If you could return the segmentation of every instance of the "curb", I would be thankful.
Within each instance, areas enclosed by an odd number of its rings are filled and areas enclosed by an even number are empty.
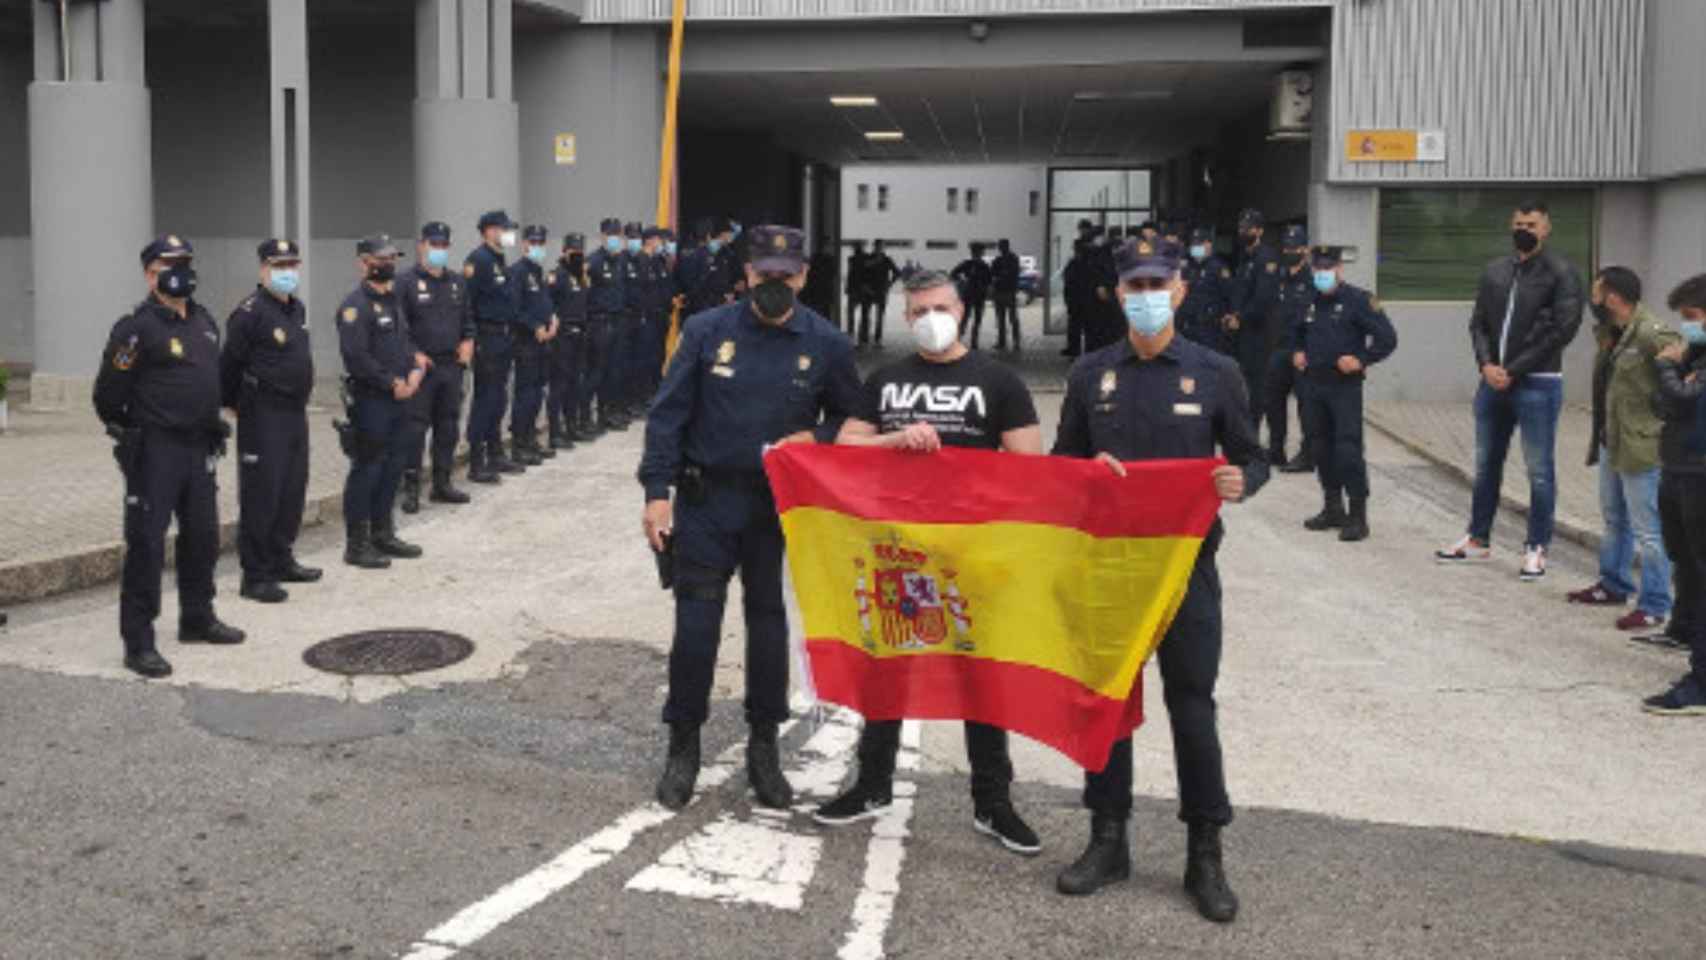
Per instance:
[[[1365,423],[1409,452],[1450,475],[1466,487],[1473,488],[1473,474],[1454,460],[1438,454],[1422,442],[1414,439],[1387,423],[1382,422],[1378,414],[1365,410]],[[1554,528],[1556,536],[1595,552],[1600,548],[1602,536],[1599,532],[1590,530],[1572,520],[1554,514]],[[1530,513],[1528,503],[1500,494],[1500,508],[1526,518]]]

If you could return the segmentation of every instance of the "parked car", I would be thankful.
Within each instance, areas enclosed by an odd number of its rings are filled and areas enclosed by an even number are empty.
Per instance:
[[[1021,270],[1018,289],[1023,299],[1023,305],[1028,306],[1043,295],[1043,278],[1036,258],[1032,256],[1020,256]]]

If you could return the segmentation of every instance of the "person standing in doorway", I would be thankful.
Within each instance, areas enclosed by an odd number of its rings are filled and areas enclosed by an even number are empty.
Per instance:
[[[998,253],[991,267],[992,295],[997,325],[997,350],[1007,350],[1008,332],[1010,326],[1014,351],[1020,350],[1020,338],[1017,299],[1021,268],[1018,256],[1012,252],[1009,240],[1003,238],[997,242]]]

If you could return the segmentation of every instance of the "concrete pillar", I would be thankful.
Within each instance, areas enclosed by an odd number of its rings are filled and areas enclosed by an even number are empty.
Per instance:
[[[417,0],[417,99],[414,104],[416,214],[418,221],[441,220],[452,226],[455,250],[464,251],[478,243],[474,227],[480,212],[502,206],[520,220],[519,108],[513,99],[511,0]]]
[[[274,236],[295,240],[307,252],[311,238],[309,89],[306,0],[269,0],[268,18],[270,57],[270,103],[271,133],[270,156],[271,188],[270,231]],[[300,299],[309,303],[309,288],[316,276],[311,269],[304,271]]]
[[[68,38],[61,35],[59,5],[35,2],[36,76],[28,91],[35,365],[31,388],[32,404],[46,406],[89,402],[88,387],[114,320],[145,295],[138,253],[154,234],[150,96],[143,82],[144,47],[143,0],[107,0],[71,6]],[[68,45],[72,62],[62,62]]]
[[[816,164],[805,163],[802,172],[802,220],[801,227],[806,239],[806,252],[809,259],[819,248],[819,239],[817,233],[818,181]]]

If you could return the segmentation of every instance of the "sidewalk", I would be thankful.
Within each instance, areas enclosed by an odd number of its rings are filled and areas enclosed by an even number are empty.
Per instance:
[[[1474,481],[1475,423],[1469,404],[1370,402],[1364,407],[1367,426],[1381,431],[1418,456],[1458,476],[1467,485]],[[1599,545],[1601,528],[1596,469],[1584,466],[1587,444],[1591,431],[1591,412],[1586,407],[1565,406],[1557,430],[1556,467],[1558,494],[1555,518],[1557,536],[1596,550]],[[1528,482],[1518,436],[1514,436],[1503,476],[1501,518],[1495,529],[1512,530],[1512,512],[1527,517],[1529,497]],[[1469,499],[1467,488],[1463,500],[1463,520],[1468,521]],[[1441,545],[1453,537],[1453,531],[1442,531]]]

